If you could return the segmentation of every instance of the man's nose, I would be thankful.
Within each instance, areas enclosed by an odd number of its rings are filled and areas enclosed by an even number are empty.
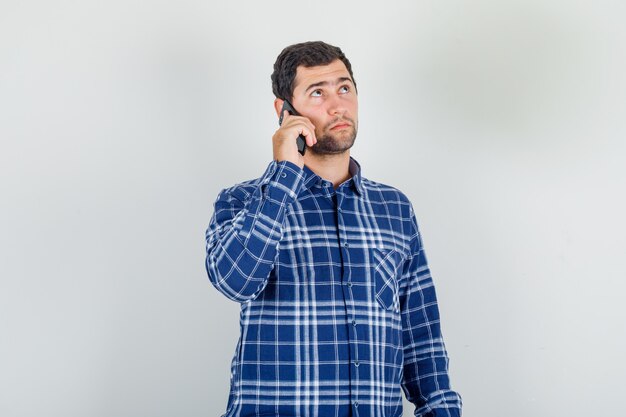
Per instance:
[[[339,95],[335,94],[328,98],[327,103],[328,105],[327,110],[329,114],[334,116],[337,115],[343,115],[346,111],[346,104]]]

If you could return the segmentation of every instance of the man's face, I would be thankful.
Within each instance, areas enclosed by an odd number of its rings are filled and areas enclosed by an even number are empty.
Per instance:
[[[337,154],[342,153],[351,148],[354,143],[358,127],[358,102],[355,87],[347,69],[341,60],[336,60],[327,65],[311,67],[298,66],[296,74],[292,102],[295,109],[303,116],[309,118],[315,127],[317,142],[310,150],[317,154]]]

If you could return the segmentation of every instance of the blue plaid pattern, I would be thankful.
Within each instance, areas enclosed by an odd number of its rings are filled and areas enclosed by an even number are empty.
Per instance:
[[[350,157],[351,178],[336,189],[306,166],[302,169],[289,161],[271,162],[262,177],[235,185],[219,192],[206,235],[206,267],[211,283],[228,298],[241,303],[240,323],[241,333],[231,365],[230,392],[224,416],[321,416],[394,417],[402,415],[402,389],[415,407],[415,416],[461,416],[461,397],[449,387],[448,359],[441,333],[437,300],[412,205],[404,194],[395,188],[362,178],[359,162]]]

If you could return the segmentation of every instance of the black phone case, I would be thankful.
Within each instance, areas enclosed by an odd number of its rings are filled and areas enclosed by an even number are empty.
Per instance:
[[[289,114],[299,116],[299,114],[295,110],[289,101],[284,100],[283,105],[279,118],[279,125],[282,125],[283,117],[283,113],[286,109],[289,113]],[[298,150],[299,153],[304,156],[306,149],[306,141],[303,135],[299,135],[296,141]]]

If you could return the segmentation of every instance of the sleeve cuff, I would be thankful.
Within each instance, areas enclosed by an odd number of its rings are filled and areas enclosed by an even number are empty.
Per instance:
[[[304,176],[304,170],[297,165],[289,161],[272,161],[268,166],[265,173],[262,178],[261,183],[264,198],[269,198],[283,203],[287,201],[295,201],[299,192]]]

